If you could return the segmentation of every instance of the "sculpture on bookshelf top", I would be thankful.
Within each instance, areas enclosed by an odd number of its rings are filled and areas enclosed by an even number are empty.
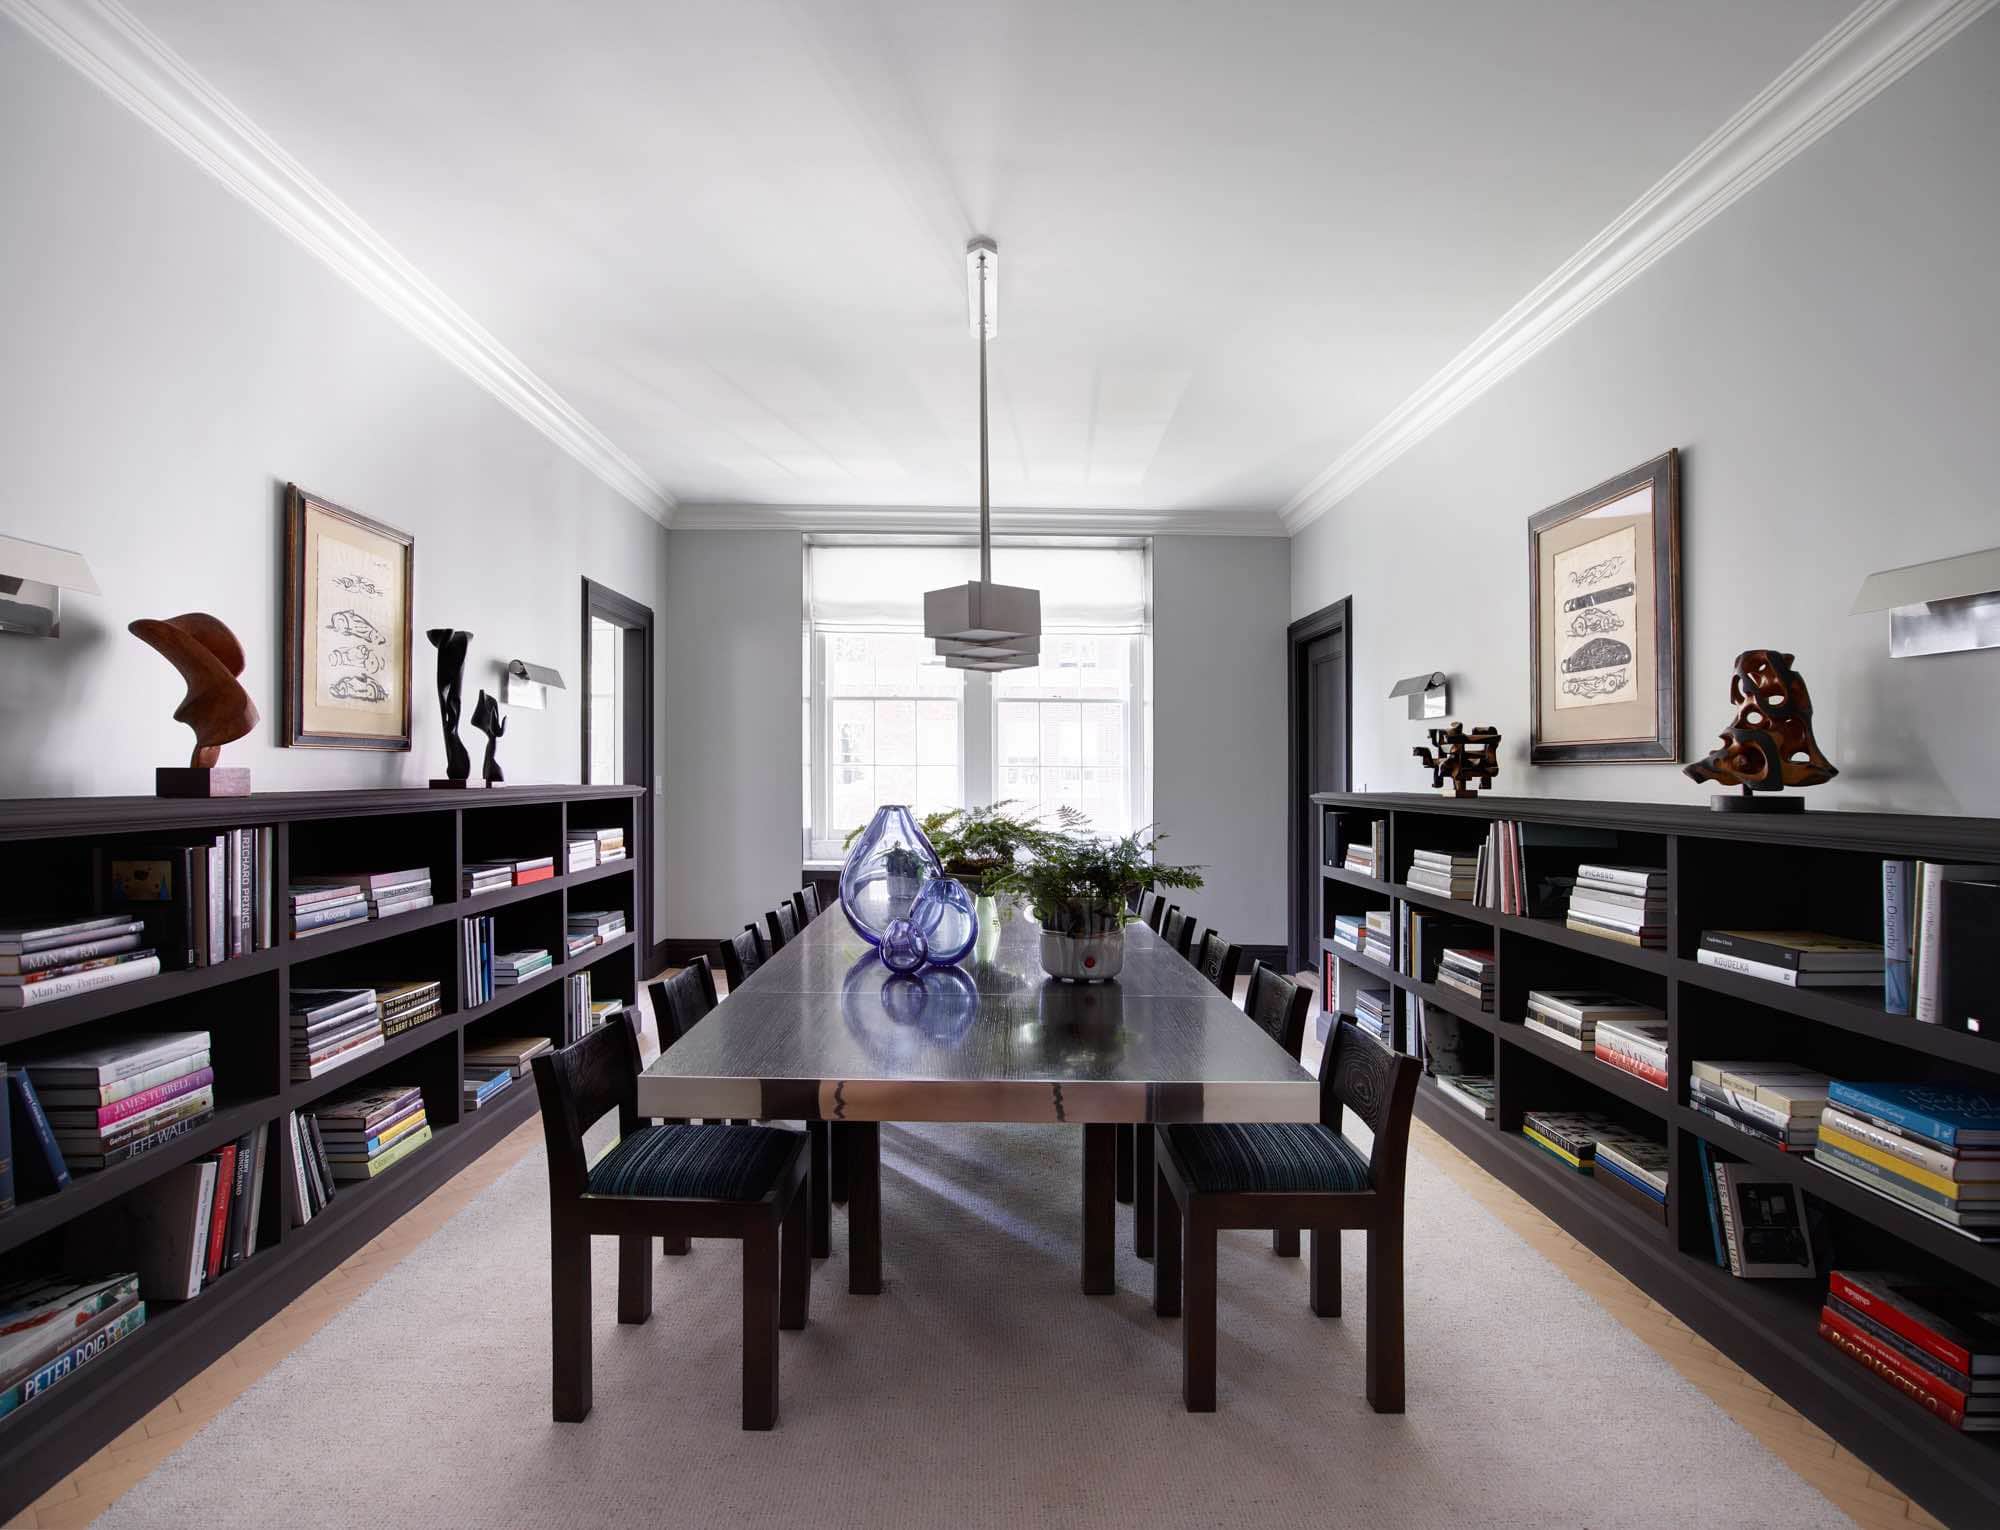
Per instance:
[[[237,638],[223,622],[208,613],[192,612],[165,619],[141,619],[130,622],[127,629],[169,660],[187,683],[188,693],[173,715],[195,733],[195,744],[188,767],[161,767],[156,770],[156,795],[171,797],[247,796],[251,791],[248,767],[219,767],[220,747],[247,735],[259,721],[258,708],[238,679],[245,667],[245,655]]]
[[[1812,703],[1805,680],[1792,666],[1794,655],[1764,648],[1738,654],[1729,692],[1737,711],[1730,725],[1720,733],[1721,745],[1701,760],[1685,767],[1685,774],[1695,780],[1742,787],[1741,796],[1716,796],[1710,805],[1717,810],[1794,811],[1803,809],[1802,798],[1771,796],[1787,787],[1805,787],[1830,781],[1839,772],[1817,746],[1812,729]]]
[[[1491,784],[1499,769],[1498,748],[1501,738],[1499,731],[1491,726],[1478,726],[1468,731],[1461,721],[1453,721],[1447,727],[1427,729],[1432,747],[1416,746],[1412,752],[1432,772],[1432,787],[1441,789],[1449,782],[1454,797],[1475,797],[1480,788]]]
[[[474,711],[470,721],[473,728],[488,735],[482,767],[482,778],[488,786],[500,784],[504,778],[496,757],[497,742],[504,735],[506,724],[493,697],[482,688],[479,692]]]
[[[472,634],[468,631],[446,628],[427,629],[427,638],[438,650],[436,683],[447,756],[447,777],[442,780],[433,780],[432,786],[463,786],[467,784],[471,768],[469,754],[458,733],[462,709],[462,680],[467,651]]]

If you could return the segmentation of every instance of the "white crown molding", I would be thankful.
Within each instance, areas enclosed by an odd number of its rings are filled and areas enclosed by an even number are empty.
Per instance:
[[[788,506],[747,503],[682,503],[672,521],[675,530],[764,531],[780,530],[804,533],[955,534],[978,531],[977,507]],[[1155,534],[1223,536],[1285,537],[1288,533],[1274,511],[1012,509],[995,507],[990,514],[995,533],[1023,535],[1136,536]]]
[[[673,496],[412,265],[116,0],[0,0],[0,14],[7,15],[136,115],[445,358],[639,508],[668,525],[676,508]]]
[[[1296,534],[1513,371],[1704,225],[1978,18],[1996,0],[1866,0],[1614,221],[1302,489],[1280,512],[1288,532]]]

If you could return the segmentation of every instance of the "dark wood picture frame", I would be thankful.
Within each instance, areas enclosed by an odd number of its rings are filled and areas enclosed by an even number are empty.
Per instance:
[[[1530,763],[1678,763],[1682,757],[1682,651],[1678,449],[1670,450],[1533,516],[1529,519]],[[1555,740],[1544,737],[1544,689],[1545,645],[1553,642],[1554,634],[1543,630],[1543,539],[1546,534],[1644,489],[1651,489],[1651,535],[1644,541],[1651,553],[1652,704],[1649,733],[1611,737]]]
[[[285,586],[283,650],[284,656],[284,746],[289,747],[408,751],[412,745],[412,672],[414,537],[300,489],[295,483],[286,485],[284,542]],[[307,515],[322,515],[400,548],[402,628],[400,665],[400,727],[394,735],[308,727],[305,690],[309,660],[306,629],[308,597],[306,587]]]

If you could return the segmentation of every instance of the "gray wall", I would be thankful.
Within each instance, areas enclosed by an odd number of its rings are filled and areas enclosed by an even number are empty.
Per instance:
[[[1501,793],[1698,802],[1711,793],[1670,766],[1528,767],[1526,521],[1531,514],[1671,446],[1682,447],[1687,759],[1706,753],[1731,714],[1726,692],[1735,654],[1752,646],[1790,650],[1813,690],[1818,739],[1843,774],[1810,794],[1813,806],[2000,814],[2000,776],[1992,759],[2000,706],[2000,652],[1890,661],[1886,617],[1845,614],[1867,573],[2000,544],[2000,319],[1994,250],[2000,247],[1999,11],[1988,15],[1293,541],[1292,614],[1354,595],[1355,787],[1414,791],[1429,785],[1408,752],[1421,731],[1385,693],[1396,678],[1436,667],[1452,674],[1454,716],[1499,726],[1506,738]]]
[[[0,392],[0,531],[77,550],[91,562],[103,595],[67,597],[60,641],[0,638],[0,796],[151,792],[154,766],[186,763],[192,735],[170,718],[183,690],[169,664],[123,629],[130,619],[204,609],[230,624],[248,650],[245,681],[265,720],[224,759],[251,768],[258,790],[414,785],[443,770],[428,647],[418,636],[412,752],[392,755],[279,748],[281,497],[287,479],[416,536],[414,626],[455,625],[474,631],[467,683],[498,690],[498,663],[517,656],[556,666],[572,683],[544,712],[514,711],[500,753],[512,781],[580,780],[580,578],[588,575],[660,611],[665,596],[666,533],[408,333],[47,50],[10,25],[0,28]]]

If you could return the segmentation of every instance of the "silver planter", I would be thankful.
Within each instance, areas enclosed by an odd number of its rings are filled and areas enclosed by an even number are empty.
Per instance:
[[[1075,935],[1044,928],[1040,934],[1040,958],[1043,969],[1051,977],[1078,982],[1093,982],[1114,980],[1121,971],[1124,951],[1124,933],[1121,925],[1107,930]]]

